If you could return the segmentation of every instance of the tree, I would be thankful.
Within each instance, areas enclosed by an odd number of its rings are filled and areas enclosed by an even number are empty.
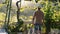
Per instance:
[[[48,1],[56,2],[59,0],[50,0]]]
[[[19,2],[22,2],[21,1],[17,1],[16,3],[17,9],[17,19],[19,23],[19,21],[20,11],[21,3],[20,4],[20,8],[18,5]]]
[[[11,29],[11,32],[21,32],[23,30],[19,30],[22,26],[24,22],[23,21],[23,20],[19,18],[20,16],[20,12],[21,4],[21,0],[16,2],[17,10],[17,23],[18,23],[16,27],[16,28]],[[19,1],[20,3],[20,8],[18,5]]]
[[[54,12],[51,7],[52,7],[50,2],[48,2],[48,4],[46,6],[47,9],[43,10],[47,13],[45,15],[45,19],[46,23],[45,21],[46,30],[46,34],[50,34],[49,33],[51,30],[51,24],[53,19],[52,18],[52,17],[54,13]]]
[[[47,10],[47,14],[45,16],[46,23],[45,21],[46,29],[46,34],[49,34],[50,30],[50,26],[51,20],[49,14],[50,16],[50,6]]]
[[[12,0],[7,0],[2,4],[6,4],[7,6],[6,14],[5,21],[5,28],[8,33],[9,34],[9,26],[10,18],[10,14],[11,10]]]

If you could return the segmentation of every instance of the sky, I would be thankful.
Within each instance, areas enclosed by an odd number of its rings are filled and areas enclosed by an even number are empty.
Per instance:
[[[21,2],[21,6],[23,7],[26,6],[30,6],[32,7],[37,4],[36,3],[34,0],[32,1],[26,1],[22,0]],[[16,2],[20,0],[12,0],[12,6],[15,6],[16,8]],[[5,0],[0,0],[0,4],[3,2],[5,2]]]
[[[21,3],[21,7],[23,7],[27,6],[32,7],[39,6],[39,3],[37,3],[33,0],[34,1],[26,1],[22,0]],[[20,0],[12,0],[12,6],[16,6],[16,2]],[[19,5],[20,5],[20,4],[19,3]]]

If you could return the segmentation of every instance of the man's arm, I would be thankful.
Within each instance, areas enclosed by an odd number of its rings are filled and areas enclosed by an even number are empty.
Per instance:
[[[34,20],[36,15],[36,11],[33,16],[32,22],[34,25]]]
[[[43,18],[42,17],[43,20],[43,26],[44,24],[44,13],[42,14]]]

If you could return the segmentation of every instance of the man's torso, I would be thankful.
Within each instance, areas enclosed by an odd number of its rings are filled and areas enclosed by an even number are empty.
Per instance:
[[[43,16],[43,12],[36,11],[38,12],[36,12],[36,16],[35,19],[36,17],[35,23],[42,24]]]

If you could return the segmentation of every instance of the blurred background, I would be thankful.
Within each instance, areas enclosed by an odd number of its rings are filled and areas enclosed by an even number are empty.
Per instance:
[[[44,17],[45,21],[44,19],[44,25],[42,27],[42,33],[49,33],[50,32],[52,34],[56,33],[59,34],[60,32],[60,0],[0,0],[0,32],[5,32],[11,34],[13,33],[11,32],[16,32],[14,33],[20,32],[24,32],[24,34],[27,29],[29,32],[30,28],[34,29],[34,25],[30,23],[32,23],[32,21],[33,15],[35,11],[36,11],[38,6],[40,6],[43,13],[44,13]],[[17,11],[18,9],[16,5],[17,1],[19,1],[18,5],[20,10],[19,11],[20,14],[17,14]],[[19,15],[19,18],[17,19],[17,15]],[[20,19],[20,23],[18,20],[18,19]]]

